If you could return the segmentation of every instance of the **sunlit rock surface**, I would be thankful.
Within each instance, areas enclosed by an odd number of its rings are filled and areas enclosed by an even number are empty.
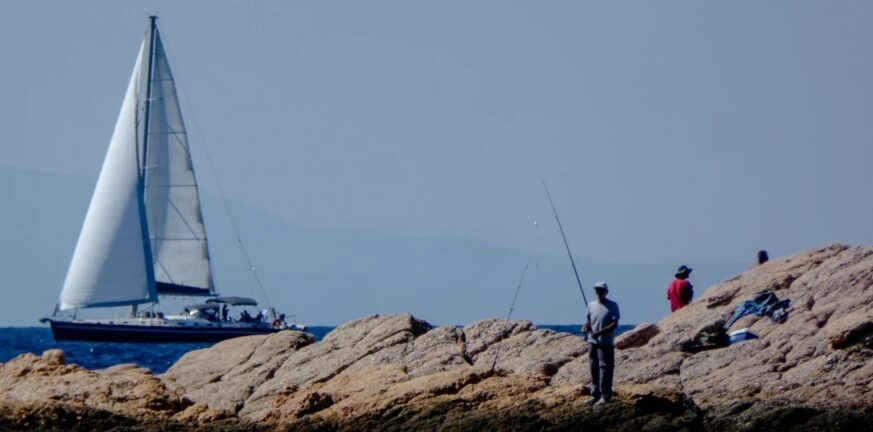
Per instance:
[[[101,371],[89,371],[65,364],[62,352],[50,351],[39,357],[24,354],[0,367],[0,415],[13,428],[31,424],[74,426],[78,424],[132,428],[172,428],[332,430],[577,430],[581,429],[652,430],[770,430],[789,429],[852,430],[868,426],[873,417],[873,249],[837,245],[774,260],[707,289],[702,297],[658,323],[638,327],[618,340],[615,401],[603,408],[586,406],[588,377],[587,346],[580,337],[537,328],[527,321],[484,320],[462,327],[435,327],[410,315],[368,316],[340,326],[317,344],[305,333],[291,331],[229,340],[186,355],[159,378],[133,366],[120,366]],[[793,302],[787,320],[781,324],[757,315],[742,317],[730,329],[750,328],[760,338],[693,354],[679,350],[700,331],[721,327],[730,317],[736,305],[765,289]]]

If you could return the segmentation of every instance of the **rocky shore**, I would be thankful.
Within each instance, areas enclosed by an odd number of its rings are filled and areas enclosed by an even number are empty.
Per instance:
[[[288,331],[271,335],[232,339],[186,355],[160,377],[130,364],[92,372],[66,363],[61,351],[22,355],[0,366],[0,429],[113,430],[628,430],[866,430],[873,421],[873,248],[836,245],[774,260],[714,286],[687,307],[655,324],[642,324],[618,340],[615,401],[604,407],[588,408],[586,345],[580,337],[538,329],[527,321],[485,320],[462,327],[435,327],[410,315],[368,316],[340,326],[316,344],[306,333]],[[737,305],[765,289],[792,303],[786,321],[778,323],[765,316],[750,315],[740,318],[730,329],[748,328],[760,337],[725,347],[694,352],[684,349],[702,332],[723,326]]]

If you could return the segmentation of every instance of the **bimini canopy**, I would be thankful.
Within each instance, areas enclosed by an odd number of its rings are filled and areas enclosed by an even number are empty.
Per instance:
[[[224,303],[228,304],[232,306],[257,306],[257,303],[254,299],[242,297],[217,297],[206,300],[207,303]]]
[[[193,310],[206,311],[213,310],[217,310],[221,307],[217,304],[211,303],[206,303],[204,304],[198,304],[187,306],[187,309]]]

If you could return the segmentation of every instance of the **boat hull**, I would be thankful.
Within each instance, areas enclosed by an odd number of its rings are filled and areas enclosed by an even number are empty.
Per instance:
[[[219,324],[207,325],[187,325],[183,324],[167,325],[67,321],[49,320],[53,336],[56,341],[130,342],[179,343],[206,342],[216,342],[236,337],[275,333],[281,330],[266,326],[228,326]]]

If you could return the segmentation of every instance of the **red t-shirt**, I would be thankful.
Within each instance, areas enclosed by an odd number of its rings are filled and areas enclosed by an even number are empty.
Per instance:
[[[675,312],[677,310],[690,303],[693,297],[693,287],[688,280],[676,278],[672,281],[667,290],[667,297],[670,302],[671,311]]]

